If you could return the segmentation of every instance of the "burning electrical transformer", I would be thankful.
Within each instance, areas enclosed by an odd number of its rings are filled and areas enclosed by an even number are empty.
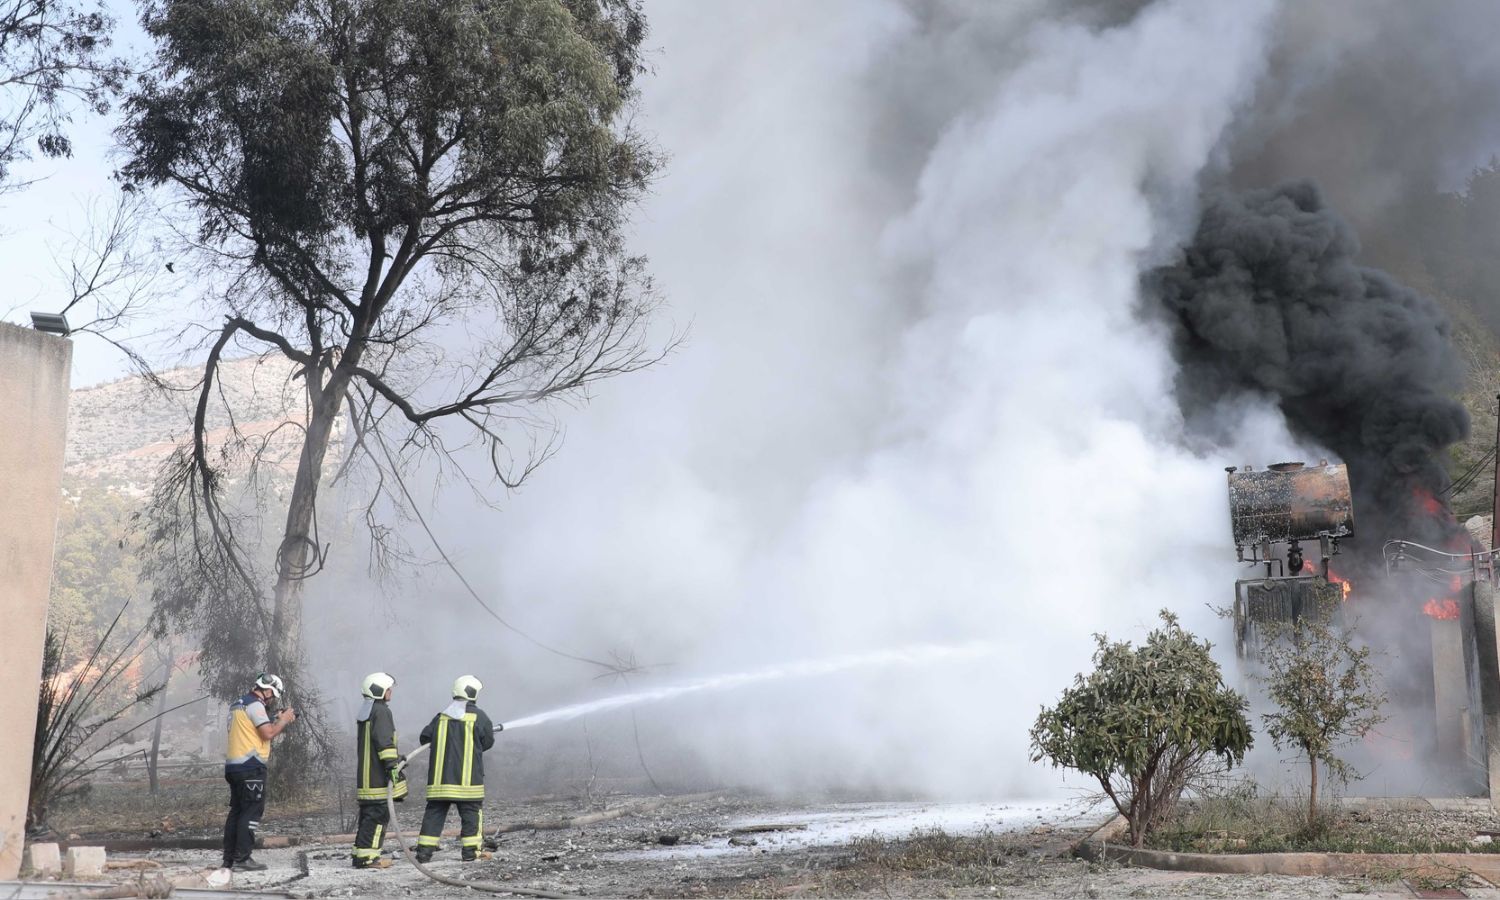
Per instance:
[[[1426,621],[1429,641],[1402,644],[1406,653],[1390,655],[1392,665],[1410,667],[1405,682],[1425,685],[1411,733],[1426,733],[1429,783],[1447,793],[1481,793],[1500,805],[1500,659],[1495,612],[1496,554],[1453,525],[1451,538],[1442,549],[1404,540],[1390,540],[1382,548],[1385,572],[1371,571],[1366,553],[1357,591],[1333,569],[1342,542],[1355,536],[1352,496],[1346,467],[1322,460],[1315,467],[1296,462],[1273,464],[1258,472],[1251,467],[1227,468],[1232,533],[1240,563],[1263,571],[1236,581],[1233,611],[1236,648],[1241,659],[1255,657],[1268,626],[1315,614],[1351,624],[1360,616],[1345,617],[1346,609],[1362,605],[1361,616],[1395,617],[1407,635],[1416,623]],[[1429,495],[1432,515],[1452,520],[1446,506]]]
[[[1338,554],[1340,540],[1353,536],[1353,505],[1347,473],[1343,465],[1330,465],[1325,459],[1312,468],[1300,462],[1277,463],[1259,472],[1249,467],[1227,469],[1232,531],[1239,561],[1265,567],[1263,577],[1236,580],[1234,607],[1236,648],[1242,658],[1252,654],[1259,642],[1258,624],[1293,621],[1314,610],[1335,615],[1349,588],[1332,570],[1331,561]],[[1317,561],[1309,574],[1304,542],[1316,545]]]

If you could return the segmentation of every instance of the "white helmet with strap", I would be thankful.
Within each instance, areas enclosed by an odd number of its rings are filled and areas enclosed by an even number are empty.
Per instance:
[[[479,679],[470,675],[465,675],[458,678],[453,684],[452,695],[453,699],[468,700],[476,700],[479,693],[483,686]]]
[[[265,673],[260,673],[254,684],[255,689],[270,691],[275,699],[280,699],[284,691],[284,685],[282,679],[275,674]]]
[[[384,672],[376,672],[364,677],[362,684],[362,693],[364,697],[375,700],[382,700],[387,698],[389,690],[395,685],[396,681],[392,676]]]

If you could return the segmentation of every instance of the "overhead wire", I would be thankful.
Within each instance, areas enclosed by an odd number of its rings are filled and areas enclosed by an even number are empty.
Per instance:
[[[413,514],[444,563],[460,582],[474,602],[499,624],[541,649],[558,656],[602,668],[606,673],[622,677],[636,667],[604,662],[556,648],[538,639],[508,621],[488,605],[449,556],[422,514],[413,496],[401,476],[390,450],[378,429],[371,429],[391,474]],[[632,730],[639,763],[653,787],[661,794],[662,789],[646,764],[640,742],[638,722],[632,710]]]
[[[1473,464],[1463,473],[1453,480],[1448,487],[1441,493],[1446,496],[1456,496],[1477,481],[1481,474],[1493,461],[1496,455],[1496,447],[1491,447]]]
[[[444,563],[457,578],[472,599],[492,618],[504,627],[541,649],[558,656],[598,667],[617,674],[622,672],[622,668],[617,665],[566,651],[546,643],[511,623],[489,606],[452,560],[432,530],[410,491],[402,478],[384,438],[377,429],[371,429],[389,468],[390,473],[397,484],[409,507]]]

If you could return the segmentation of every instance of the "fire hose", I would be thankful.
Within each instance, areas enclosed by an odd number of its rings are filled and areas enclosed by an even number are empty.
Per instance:
[[[386,788],[386,801],[389,814],[391,831],[395,836],[405,858],[422,874],[434,881],[452,886],[493,893],[505,893],[544,898],[557,898],[561,900],[581,900],[573,895],[515,886],[497,882],[467,881],[446,876],[433,871],[417,860],[400,828],[395,806],[394,793],[394,779],[389,779]],[[423,746],[402,757],[392,771],[393,775],[400,772],[409,761],[424,750]]]

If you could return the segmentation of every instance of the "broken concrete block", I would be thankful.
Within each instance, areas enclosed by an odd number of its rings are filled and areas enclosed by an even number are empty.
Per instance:
[[[106,855],[104,847],[89,847],[71,847],[67,850],[64,871],[67,876],[73,878],[79,878],[102,877],[105,867]]]
[[[47,876],[56,875],[61,872],[61,857],[59,845],[55,843],[34,843],[27,846],[24,868],[30,871],[33,876]]]

